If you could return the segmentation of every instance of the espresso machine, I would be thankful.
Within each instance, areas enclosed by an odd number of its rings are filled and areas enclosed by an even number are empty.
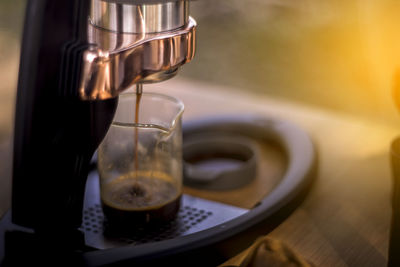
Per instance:
[[[85,186],[93,154],[109,128],[117,105],[118,93],[137,84],[160,82],[174,76],[182,65],[192,60],[194,55],[196,22],[189,15],[189,0],[65,0],[57,1],[45,0],[33,1],[27,3],[21,54],[16,107],[12,193],[12,224],[25,229],[24,235],[31,235],[33,243],[61,244],[64,251],[76,251],[81,249],[81,235],[78,229],[82,223],[82,214]],[[16,244],[19,237],[10,237]],[[59,242],[54,241],[55,232]],[[6,246],[8,253],[13,249]],[[22,247],[14,249],[25,251]]]
[[[181,66],[193,59],[195,50],[196,22],[189,15],[189,0],[29,0],[27,4],[20,63],[15,119],[12,194],[12,208],[0,219],[0,266],[21,266],[34,264],[60,266],[98,266],[109,265],[150,266],[170,263],[176,266],[215,266],[249,246],[258,235],[268,233],[291,213],[306,195],[314,178],[316,158],[311,138],[297,126],[281,120],[244,116],[198,121],[184,125],[183,140],[211,132],[224,135],[235,133],[263,142],[275,142],[284,150],[289,162],[286,172],[275,188],[250,210],[183,194],[183,204],[175,220],[152,232],[145,231],[133,237],[107,238],[103,232],[103,214],[99,203],[98,180],[93,156],[111,125],[118,103],[118,95],[126,89],[135,88],[140,93],[144,84],[164,81],[176,75]],[[244,169],[240,172],[225,175],[229,185],[249,183],[241,180],[243,175],[250,172]],[[249,150],[225,140],[229,146],[239,153]],[[255,163],[250,150],[248,159]],[[245,238],[237,242],[238,234]],[[228,247],[229,253],[220,253]]]

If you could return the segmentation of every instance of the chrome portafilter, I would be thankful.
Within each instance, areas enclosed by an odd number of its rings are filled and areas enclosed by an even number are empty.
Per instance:
[[[162,0],[91,0],[91,10],[89,23],[88,36],[89,42],[93,45],[84,53],[79,94],[81,99],[88,100],[98,100],[111,98],[116,96],[122,91],[137,83],[148,83],[159,82],[173,77],[182,65],[192,60],[195,50],[195,35],[196,21],[188,16],[189,0]]]

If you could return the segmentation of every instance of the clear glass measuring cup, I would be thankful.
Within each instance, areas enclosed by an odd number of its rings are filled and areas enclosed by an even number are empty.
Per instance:
[[[173,219],[179,209],[182,190],[182,131],[181,122],[184,106],[182,102],[172,97],[154,93],[144,93],[140,95],[133,93],[120,94],[118,106],[114,120],[105,138],[98,149],[98,167],[100,179],[101,200],[107,224],[123,229],[138,225],[145,225],[167,221]]]

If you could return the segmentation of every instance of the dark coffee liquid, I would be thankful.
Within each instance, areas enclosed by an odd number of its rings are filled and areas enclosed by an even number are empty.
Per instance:
[[[142,94],[141,90],[138,90],[136,94],[135,113],[135,124],[137,125],[139,122],[139,118],[140,102],[142,95]],[[135,146],[135,170],[138,170],[139,166],[138,165],[138,127],[136,127],[135,130],[134,142]]]
[[[181,195],[178,198],[167,204],[159,208],[137,211],[128,211],[116,209],[105,204],[102,205],[103,211],[106,217],[105,224],[105,235],[115,237],[135,235],[135,236],[143,234],[143,230],[151,230],[155,229],[164,223],[167,223],[175,218],[175,216],[180,209]]]
[[[118,178],[106,185],[102,190],[102,197],[103,211],[107,219],[108,225],[122,229],[134,230],[134,226],[139,226],[152,225],[168,221],[174,218],[180,206],[181,193],[176,185],[172,183],[171,178],[163,173],[146,171],[148,172],[139,171]]]

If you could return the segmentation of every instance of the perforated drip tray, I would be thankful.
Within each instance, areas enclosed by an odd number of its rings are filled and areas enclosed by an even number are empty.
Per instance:
[[[184,125],[184,137],[192,133],[217,133],[223,135],[234,133],[239,134],[261,143],[272,143],[281,148],[287,157],[288,163],[284,173],[279,181],[270,192],[262,196],[257,205],[248,210],[183,194],[181,208],[175,220],[158,229],[145,231],[138,231],[138,235],[131,235],[127,238],[110,237],[104,234],[104,217],[100,203],[98,175],[94,171],[89,176],[87,182],[84,209],[84,221],[81,229],[84,233],[86,244],[98,250],[85,252],[83,256],[89,266],[101,266],[120,261],[145,262],[151,259],[159,259],[192,251],[196,249],[205,248],[227,241],[231,237],[246,233],[256,239],[258,232],[252,232],[253,227],[262,223],[268,223],[267,230],[275,227],[283,219],[299,205],[310,188],[315,176],[316,159],[315,148],[309,135],[297,126],[289,122],[276,119],[250,115],[217,117],[194,121]],[[265,178],[266,173],[259,172],[260,177]]]
[[[83,222],[81,228],[85,235],[85,241],[88,246],[99,249],[105,249],[129,245],[133,246],[151,242],[166,240],[195,233],[229,221],[247,212],[248,210],[187,195],[183,195],[182,199],[181,208],[174,220],[156,229],[148,230],[142,230],[138,229],[137,233],[133,234],[128,237],[111,237],[104,235],[104,217],[100,202],[99,187],[99,181],[97,172],[92,172],[88,178],[86,190],[83,218]]]

